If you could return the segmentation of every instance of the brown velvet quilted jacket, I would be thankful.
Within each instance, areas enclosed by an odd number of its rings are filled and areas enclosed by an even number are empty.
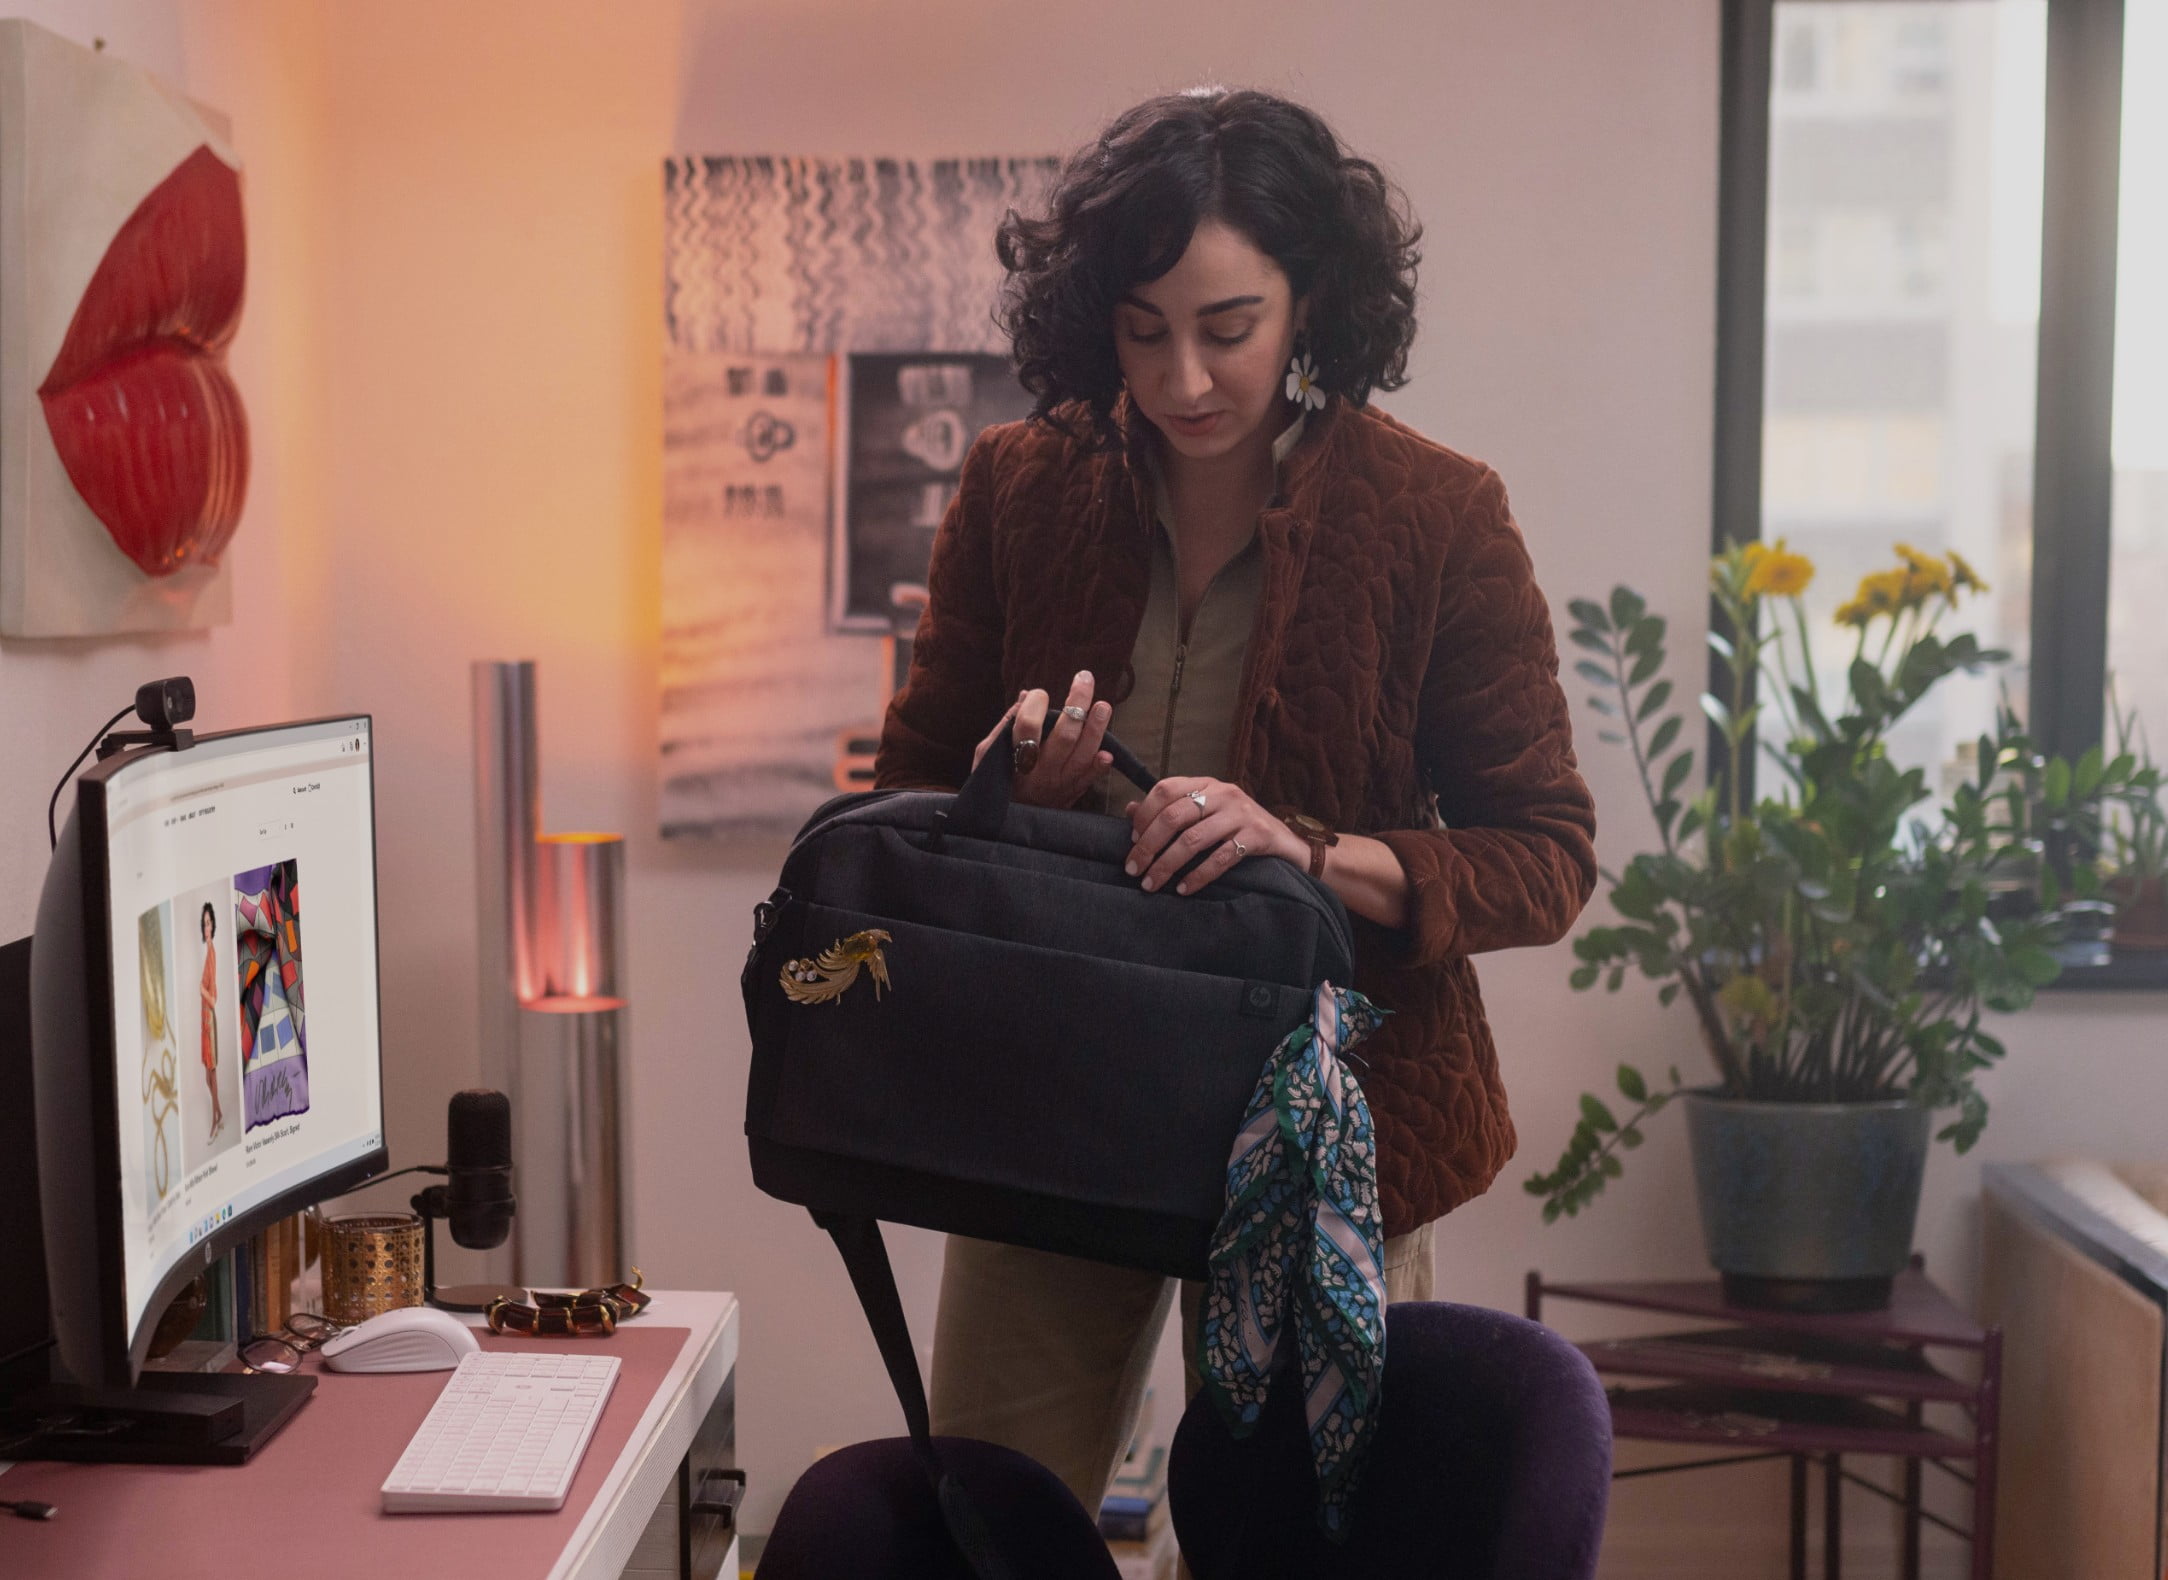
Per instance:
[[[1266,569],[1230,744],[1231,776],[1265,807],[1309,811],[1340,831],[1373,835],[1392,847],[1410,879],[1408,926],[1394,931],[1355,919],[1356,987],[1395,1013],[1362,1049],[1362,1082],[1375,1118],[1386,1234],[1404,1234],[1484,1191],[1515,1150],[1514,1132],[1470,954],[1559,940],[1583,908],[1596,879],[1592,802],[1576,766],[1548,610],[1497,474],[1377,412],[1335,399],[1312,416],[1258,525]],[[974,446],[932,554],[930,593],[907,680],[885,719],[876,772],[882,788],[957,787],[968,774],[974,749],[1021,689],[1043,687],[1058,699],[1081,668],[1121,697],[1148,593],[1152,489],[1143,422],[1125,414],[1126,447],[1098,451],[1047,423],[991,427]]]

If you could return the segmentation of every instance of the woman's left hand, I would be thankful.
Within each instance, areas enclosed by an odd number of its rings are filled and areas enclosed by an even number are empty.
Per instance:
[[[1142,878],[1142,887],[1149,893],[1168,883],[1201,854],[1210,852],[1200,864],[1184,875],[1175,892],[1194,895],[1246,858],[1275,854],[1307,866],[1310,846],[1280,819],[1263,809],[1239,786],[1211,778],[1170,777],[1160,780],[1144,799],[1129,806],[1134,845],[1124,871]]]

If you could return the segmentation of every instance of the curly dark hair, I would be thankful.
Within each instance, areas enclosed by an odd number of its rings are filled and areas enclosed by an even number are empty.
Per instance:
[[[1373,390],[1401,388],[1415,328],[1415,280],[1421,231],[1400,191],[1375,164],[1348,154],[1330,127],[1312,111],[1264,91],[1207,88],[1152,99],[1126,112],[1064,165],[1042,218],[1009,213],[997,233],[997,252],[1008,275],[997,316],[1011,340],[1017,374],[1042,420],[1065,402],[1081,402],[1099,439],[1114,438],[1113,410],[1123,384],[1112,331],[1115,306],[1139,284],[1159,279],[1179,262],[1198,224],[1210,217],[1238,229],[1286,273],[1297,301],[1308,297],[1306,342],[1323,387],[1361,405]]]
[[[199,919],[199,936],[207,925],[214,937],[216,933],[217,927],[215,910],[213,904],[206,901],[202,907]]]

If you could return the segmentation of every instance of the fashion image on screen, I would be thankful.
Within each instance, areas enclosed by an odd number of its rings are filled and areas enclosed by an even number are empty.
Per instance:
[[[139,914],[138,923],[142,1049],[140,1067],[140,1090],[145,1156],[146,1207],[155,1210],[170,1192],[182,1166],[178,1096],[179,1064],[173,1015],[173,974],[169,947],[171,902],[162,902]]]
[[[184,1166],[191,1180],[203,1165],[236,1143],[242,1134],[234,937],[230,885],[220,882],[190,890],[173,901],[174,949],[182,1007],[177,1019],[184,1056],[179,1080]]]
[[[239,1004],[238,1022],[247,1129],[253,1130],[285,1117],[306,1113],[310,1106],[304,1002],[298,861],[289,860],[241,873],[233,880],[234,947],[238,970]]]

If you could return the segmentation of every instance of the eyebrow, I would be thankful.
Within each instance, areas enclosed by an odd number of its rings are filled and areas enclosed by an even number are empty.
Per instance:
[[[1260,295],[1242,295],[1207,304],[1198,310],[1197,317],[1209,317],[1240,308],[1262,305],[1266,299]],[[1121,299],[1122,305],[1126,305],[1162,318],[1166,316],[1160,309],[1132,295],[1126,295]]]

